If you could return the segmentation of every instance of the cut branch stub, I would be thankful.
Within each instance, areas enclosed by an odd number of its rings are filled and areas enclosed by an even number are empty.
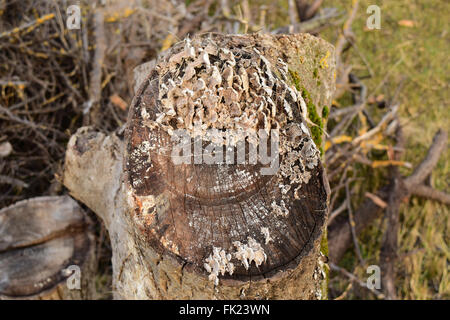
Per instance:
[[[19,202],[0,211],[0,299],[74,299],[89,298],[93,292],[90,279],[95,261],[94,249],[95,245],[93,234],[88,230],[89,222],[87,216],[74,200],[67,196],[59,197],[41,197]],[[66,287],[66,279],[79,270],[80,287],[76,285],[72,288]],[[76,266],[73,270],[71,266]]]
[[[210,34],[178,43],[159,60],[136,94],[130,109],[126,138],[125,173],[126,195],[132,221],[146,243],[160,254],[172,256],[186,271],[207,276],[216,284],[220,281],[244,281],[275,277],[276,273],[297,268],[304,257],[312,253],[318,257],[318,246],[327,214],[328,184],[320,159],[319,147],[315,144],[308,127],[308,105],[320,102],[325,106],[332,94],[332,69],[325,71],[326,96],[320,95],[323,86],[306,82],[311,76],[302,75],[301,51],[320,40],[305,35],[272,37],[263,35],[241,36],[228,36]],[[269,144],[268,153],[271,163],[262,163],[264,154],[259,153],[255,163],[250,161],[252,146],[259,150],[263,142]],[[276,134],[266,142],[254,136],[262,129],[269,134],[275,129]],[[245,156],[238,162],[239,146],[244,146]],[[271,165],[276,169],[265,175],[263,170]],[[311,275],[318,264],[313,264],[305,274]],[[180,158],[179,146],[187,146]],[[313,90],[310,96],[304,97],[306,89]],[[212,159],[222,159],[222,163],[208,162]],[[271,144],[279,137],[279,146]],[[184,140],[179,138],[180,129]],[[327,43],[326,50],[332,50]],[[279,159],[273,156],[279,152]]]

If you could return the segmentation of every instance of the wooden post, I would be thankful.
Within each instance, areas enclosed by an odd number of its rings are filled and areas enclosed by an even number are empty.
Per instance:
[[[331,44],[307,34],[289,35],[233,35],[205,34],[179,43],[165,53],[146,76],[131,105],[126,131],[108,136],[83,127],[70,139],[66,156],[64,183],[73,196],[86,204],[103,219],[110,235],[113,253],[113,288],[115,298],[130,299],[324,299],[325,274],[323,238],[328,210],[329,187],[320,159],[322,144],[322,129],[334,90],[334,52]],[[262,141],[251,134],[261,129],[270,134],[274,129],[277,134],[269,139],[269,153],[280,155],[265,162],[261,153],[251,162],[252,146],[260,150]],[[180,150],[177,129],[189,138],[187,151],[194,153],[174,161]],[[207,161],[229,150],[234,151],[233,155],[219,163]],[[245,158],[238,160],[238,146],[245,146]],[[205,157],[208,144],[216,148]],[[217,140],[218,132],[224,132],[225,139]],[[275,171],[262,173],[271,166]],[[217,129],[214,136],[209,129]]]

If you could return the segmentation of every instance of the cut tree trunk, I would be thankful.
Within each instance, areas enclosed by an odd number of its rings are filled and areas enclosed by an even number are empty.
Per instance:
[[[121,299],[323,299],[326,273],[322,245],[328,210],[329,186],[320,160],[322,116],[322,109],[330,105],[334,89],[334,51],[331,45],[322,40],[306,34],[292,35],[231,35],[207,34],[182,41],[166,52],[147,72],[141,85],[131,105],[126,131],[106,136],[89,128],[81,128],[69,141],[65,162],[64,183],[72,195],[87,205],[103,219],[111,237],[114,297]],[[263,144],[251,134],[259,129],[277,129],[277,134],[269,139],[269,153],[280,155],[264,163],[260,152],[255,165],[250,160],[252,147]],[[181,159],[177,129],[188,137],[186,150],[195,152]],[[207,161],[231,149],[235,153],[221,163]],[[239,163],[237,148],[245,145],[245,156]],[[217,131],[227,133],[226,140],[218,139]],[[214,146],[214,152],[205,155],[205,146]],[[216,136],[210,134],[211,127],[217,129]],[[275,171],[262,173],[272,165]],[[274,145],[277,136],[280,144]]]
[[[9,207],[0,210],[0,299],[62,299],[66,300],[81,299],[92,299],[94,294],[94,285],[93,276],[95,272],[95,238],[90,228],[92,224],[86,214],[74,200],[67,196],[41,197],[19,202]]]

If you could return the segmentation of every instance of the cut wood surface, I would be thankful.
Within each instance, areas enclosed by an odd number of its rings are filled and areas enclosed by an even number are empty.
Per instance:
[[[94,252],[95,244],[94,237],[89,228],[90,223],[87,216],[78,204],[68,196],[46,197],[35,198],[17,203],[0,211],[0,299],[75,299],[90,298],[92,291],[92,269],[95,258]],[[68,267],[77,266],[80,271],[80,290],[70,290],[66,285],[66,280],[72,273]]]
[[[144,80],[131,105],[126,131],[108,136],[88,128],[82,128],[71,138],[66,155],[64,183],[73,196],[86,204],[103,219],[110,235],[113,254],[113,289],[116,298],[183,299],[315,299],[323,297],[325,269],[321,244],[328,208],[329,187],[320,159],[320,133],[312,136],[309,126],[317,133],[317,125],[312,119],[330,104],[334,86],[334,58],[332,45],[310,35],[230,35],[208,34],[177,43],[159,59]],[[216,164],[196,163],[193,155],[191,164],[175,164],[171,156],[175,146],[172,131],[178,129],[187,130],[193,139],[198,138],[191,129],[199,119],[206,129],[233,130],[239,126],[251,129],[279,129],[280,169],[269,175],[260,174],[261,164]],[[195,106],[181,96],[188,89]],[[202,143],[211,142],[203,132],[201,136]],[[242,141],[248,147],[251,142],[244,137]],[[229,140],[226,147],[237,149]]]

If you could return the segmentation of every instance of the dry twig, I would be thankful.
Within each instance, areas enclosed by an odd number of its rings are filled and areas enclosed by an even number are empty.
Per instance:
[[[361,287],[366,289],[373,293],[378,299],[384,299],[385,297],[380,291],[367,287],[367,284],[362,281],[359,279],[353,274],[331,262],[329,265],[330,265],[331,270],[339,272],[345,276],[352,281],[356,283]]]

